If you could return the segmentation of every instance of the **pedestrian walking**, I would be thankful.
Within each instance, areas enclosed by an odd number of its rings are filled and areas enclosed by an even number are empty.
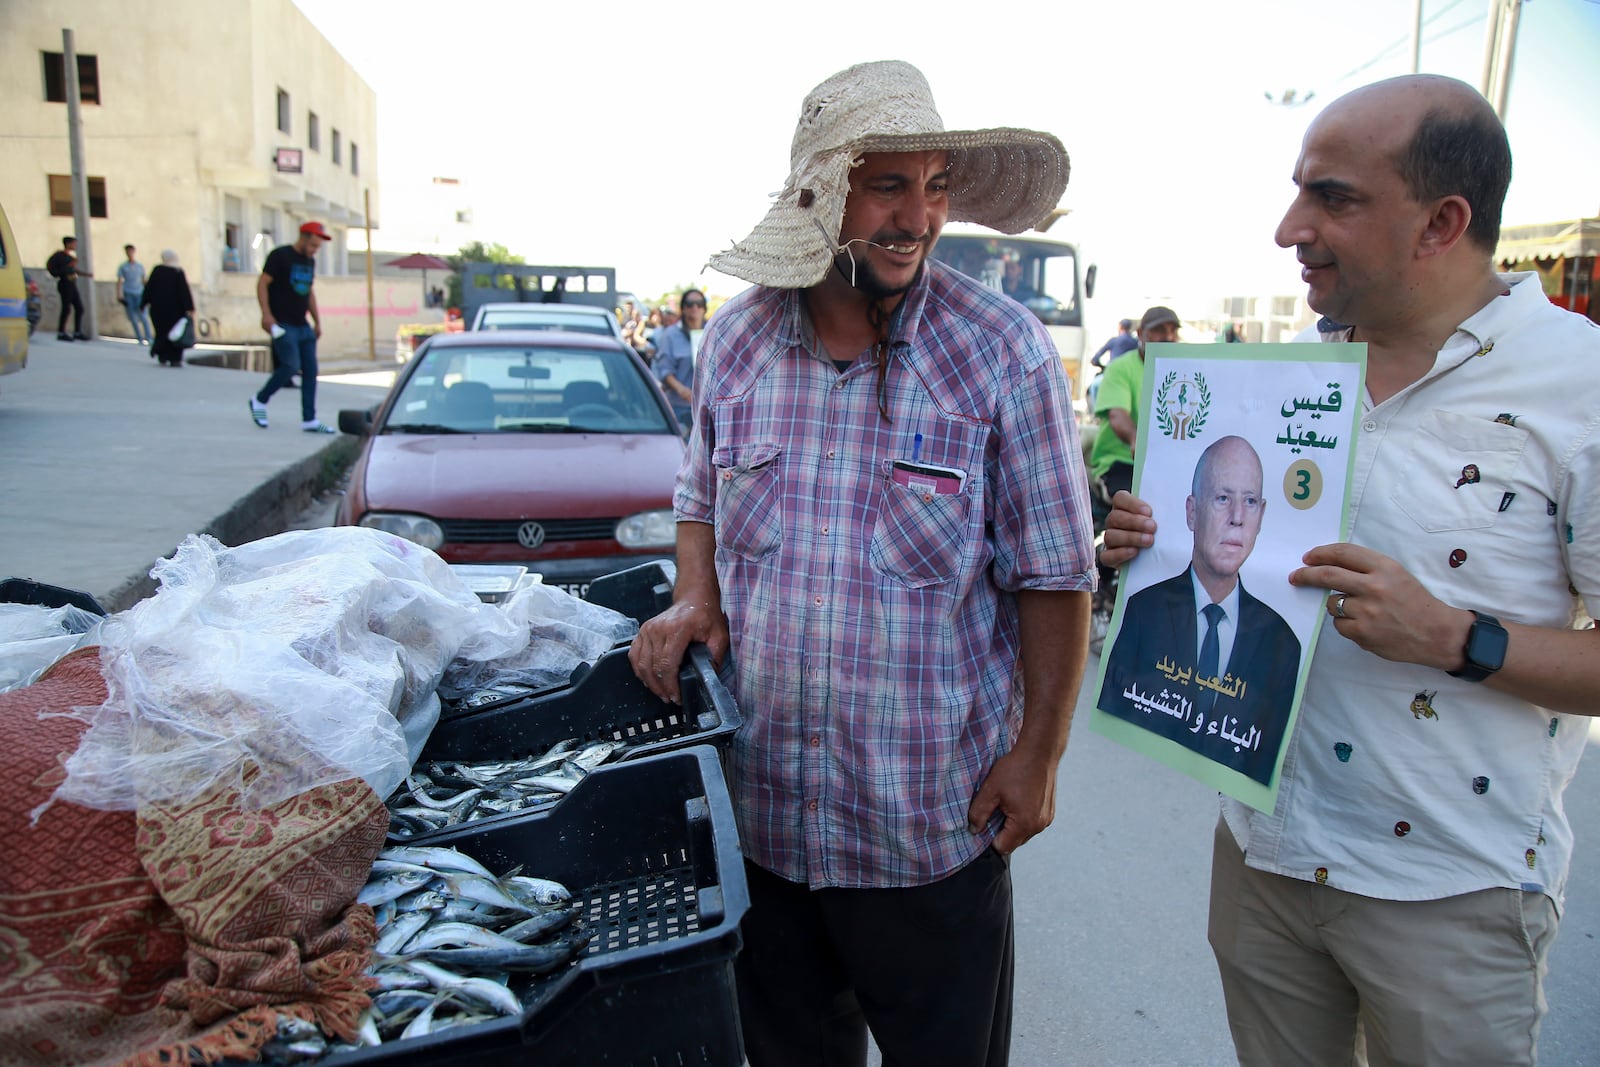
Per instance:
[[[192,332],[195,306],[187,279],[175,251],[168,249],[161,252],[161,264],[152,270],[141,298],[154,323],[155,337],[150,353],[163,365],[182,366],[184,346],[170,337],[175,327],[187,319]]]
[[[644,625],[629,654],[636,673],[661,698],[678,700],[677,669],[689,641],[705,641],[719,660],[732,655],[734,686],[746,723],[732,743],[727,764],[751,895],[736,972],[743,1035],[751,1064],[865,1064],[868,1028],[889,1064],[1005,1064],[1011,1032],[1014,929],[1009,854],[1052,822],[1056,778],[1085,659],[1094,570],[1087,493],[1067,378],[1046,330],[1022,305],[929,257],[947,217],[1015,233],[1037,224],[1061,199],[1069,160],[1055,136],[1021,129],[946,132],[922,73],[904,62],[875,62],[835,74],[806,97],[792,144],[790,177],[765,220],[711,266],[754,285],[725,304],[706,328],[695,375],[693,426],[675,494],[678,576],[671,608]]]
[[[63,247],[47,259],[46,270],[51,276],[56,278],[60,309],[57,339],[61,341],[89,340],[82,328],[84,307],[77,285],[78,276],[93,277],[78,270],[76,253],[77,239],[71,236],[63,238]],[[69,334],[66,329],[70,311],[73,319],[73,332]]]
[[[692,391],[694,379],[694,360],[699,351],[707,316],[707,302],[705,294],[697,289],[689,289],[680,296],[679,303],[683,317],[673,327],[659,328],[654,335],[655,354],[652,369],[662,385],[683,432],[687,434],[692,424]]]
[[[136,246],[129,244],[124,247],[126,261],[118,266],[116,285],[116,297],[125,310],[136,341],[142,345],[150,345],[152,338],[151,322],[142,299],[146,282],[145,267],[136,260]]]
[[[1450,78],[1409,75],[1364,86],[1331,103],[1310,125],[1292,176],[1298,190],[1275,235],[1278,245],[1295,249],[1319,324],[1296,340],[1365,342],[1369,361],[1353,466],[1350,542],[1311,548],[1289,581],[1329,591],[1326,621],[1307,673],[1299,719],[1282,759],[1276,813],[1262,813],[1228,799],[1215,834],[1209,931],[1241,1065],[1535,1064],[1548,954],[1556,935],[1574,839],[1562,801],[1600,704],[1600,632],[1572,628],[1578,605],[1600,616],[1600,376],[1600,330],[1547,300],[1537,273],[1496,274],[1493,260],[1512,163],[1503,123],[1476,89]],[[1154,542],[1149,506],[1122,492],[1107,523],[1107,563],[1118,564]]]
[[[317,342],[323,332],[314,289],[315,255],[329,235],[320,222],[309,221],[301,225],[295,243],[276,247],[268,256],[256,287],[262,327],[269,335],[274,362],[273,372],[261,390],[250,398],[249,405],[253,422],[264,430],[268,425],[267,404],[274,393],[288,384],[297,373],[300,377],[302,431],[329,434],[338,432],[317,419],[315,403],[317,375]]]

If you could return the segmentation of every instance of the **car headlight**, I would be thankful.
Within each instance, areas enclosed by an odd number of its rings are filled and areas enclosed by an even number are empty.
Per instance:
[[[642,512],[622,519],[616,527],[616,540],[625,547],[636,549],[661,549],[674,547],[676,540],[676,524],[673,513],[670,509]]]
[[[431,550],[438,550],[444,544],[444,533],[439,524],[433,520],[422,516],[402,513],[369,512],[360,519],[357,525],[382,531],[404,538]]]

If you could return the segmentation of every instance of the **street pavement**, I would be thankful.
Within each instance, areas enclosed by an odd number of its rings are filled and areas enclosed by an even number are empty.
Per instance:
[[[148,349],[126,341],[59,342],[42,330],[33,336],[27,369],[0,379],[0,577],[25,577],[90,593],[111,611],[125,608],[150,591],[147,572],[189,533],[211,532],[230,545],[281,530],[314,490],[323,467],[354,448],[354,437],[301,432],[299,391],[283,390],[270,400],[268,430],[253,425],[246,401],[265,381],[265,373],[196,365],[168,368],[149,357]],[[318,415],[332,426],[341,407],[370,407],[383,397],[394,366],[331,367],[351,373],[322,378],[317,393]]]
[[[0,446],[6,458],[0,478],[0,576],[23,576],[92,593],[114,611],[141,595],[139,577],[190,533],[213,529],[236,532],[256,523],[254,536],[331,522],[331,497],[311,498],[318,467],[352,439],[307,435],[298,430],[298,393],[282,392],[271,403],[272,428],[262,432],[249,419],[245,399],[264,379],[257,373],[196,366],[161,368],[140,348],[122,342],[60,343],[40,333],[24,372],[0,380]],[[1012,1063],[1025,1067],[1220,1067],[1234,1062],[1218,981],[1205,936],[1211,841],[1218,810],[1214,792],[1089,731],[1089,697],[1098,661],[1092,657],[1071,743],[1061,765],[1055,825],[1014,855],[1017,917],[1017,994]],[[1600,1064],[1600,831],[1600,759],[1584,761],[1565,799],[1579,839],[1560,935],[1552,955],[1540,1064],[1559,1067]],[[332,424],[340,407],[366,407],[380,400],[393,369],[369,366],[334,368],[319,388],[319,415]]]

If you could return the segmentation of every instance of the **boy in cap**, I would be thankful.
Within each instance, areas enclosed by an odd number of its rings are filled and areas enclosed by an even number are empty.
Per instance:
[[[711,265],[756,285],[728,303],[708,326],[697,365],[691,444],[675,490],[679,566],[673,607],[645,625],[629,653],[637,674],[658,696],[677,701],[677,668],[689,641],[705,641],[720,660],[732,653],[735,691],[747,722],[733,742],[728,764],[752,900],[736,970],[746,1046],[751,1064],[865,1063],[867,1027],[889,1063],[1004,1064],[1010,1043],[1013,930],[1008,855],[1053,820],[1055,778],[1085,660],[1093,564],[1087,495],[1065,373],[1042,325],[1020,305],[928,257],[948,217],[1020,233],[1056,206],[1067,182],[1068,156],[1054,136],[1025,130],[945,131],[923,75],[905,62],[853,66],[807,96],[792,145],[790,178],[763,222]]]
[[[316,345],[322,331],[314,288],[315,255],[329,235],[320,222],[310,220],[300,226],[296,243],[277,247],[269,255],[258,280],[257,293],[262,328],[269,334],[275,367],[266,385],[248,401],[253,421],[261,428],[268,428],[267,402],[276,391],[288,384],[296,373],[301,377],[302,431],[329,435],[337,431],[318,420],[315,405],[317,369]]]

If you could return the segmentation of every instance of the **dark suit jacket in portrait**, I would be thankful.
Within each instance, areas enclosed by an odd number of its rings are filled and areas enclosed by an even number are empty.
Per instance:
[[[1294,633],[1275,611],[1240,587],[1239,616],[1228,662],[1220,667],[1221,691],[1197,683],[1198,613],[1190,570],[1144,589],[1129,598],[1115,643],[1111,648],[1098,708],[1173,741],[1265,785],[1270,779],[1282,744],[1298,676],[1301,647]]]

